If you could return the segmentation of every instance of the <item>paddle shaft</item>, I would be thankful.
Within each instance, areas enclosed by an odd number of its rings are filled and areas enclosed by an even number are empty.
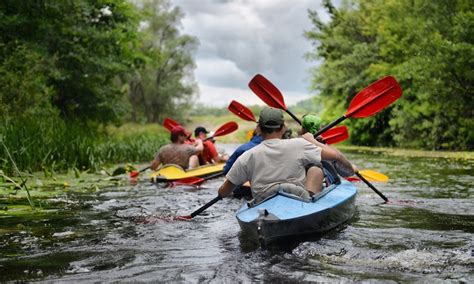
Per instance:
[[[300,120],[291,112],[287,109],[283,109],[297,122],[300,126],[302,124]]]
[[[331,128],[345,120],[347,118],[344,114],[343,116],[335,120],[321,129],[316,133],[315,132],[314,137],[317,137]]]
[[[207,180],[222,176],[225,173],[221,172],[216,173],[211,175],[209,175],[203,178],[199,177],[192,177],[180,179],[173,181],[173,183],[182,184],[187,184],[192,185],[199,184]]]
[[[364,182],[368,186],[376,193],[386,202],[388,202],[388,198],[385,196],[379,191],[368,181],[358,172],[356,172],[357,177]]]
[[[225,175],[224,174],[224,172],[219,172],[205,177],[201,179],[203,179],[203,181],[211,179]]]
[[[141,173],[151,168],[151,166],[148,166],[144,168],[139,171],[139,173]]]
[[[189,215],[193,218],[197,215],[198,215],[211,206],[223,198],[219,196],[218,196],[212,200],[197,210],[190,214],[192,215]]]
[[[137,177],[139,174],[151,168],[151,164],[150,166],[148,166],[144,168],[137,172],[136,171],[132,171],[130,174],[130,177],[133,178]]]

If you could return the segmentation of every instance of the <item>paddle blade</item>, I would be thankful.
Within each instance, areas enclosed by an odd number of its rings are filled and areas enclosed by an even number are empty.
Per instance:
[[[361,91],[353,98],[345,115],[347,117],[362,118],[370,116],[380,111],[401,97],[402,93],[401,87],[393,76],[387,76],[373,83]]]
[[[139,172],[137,171],[131,171],[130,173],[130,177],[133,178],[137,177],[139,174]]]
[[[193,217],[189,215],[184,215],[186,216],[177,216],[176,215],[175,220],[182,220],[184,221],[191,220]]]
[[[189,177],[187,178],[183,178],[172,182],[173,187],[174,186],[185,185],[196,185],[201,183],[205,181],[203,178],[195,177]]]
[[[261,74],[256,74],[253,78],[249,83],[249,88],[263,101],[269,106],[276,108],[282,109],[286,110],[287,108],[285,104],[284,99],[280,91],[267,79]]]
[[[181,125],[179,123],[175,121],[170,118],[165,118],[163,122],[163,126],[169,131],[171,131],[174,127],[179,126]]]
[[[238,124],[235,122],[231,121],[226,123],[217,129],[214,134],[213,137],[216,137],[226,135],[235,131],[238,129]]]
[[[253,113],[250,109],[245,106],[234,100],[229,104],[228,109],[230,111],[236,115],[244,120],[248,121],[252,121],[256,122],[256,120]]]
[[[179,123],[175,121],[170,118],[165,118],[163,124],[163,125],[167,130],[171,132],[173,128],[177,126],[181,126],[182,127]],[[185,129],[185,134],[190,142],[194,140],[191,138],[192,133]]]
[[[345,140],[349,138],[349,135],[348,130],[346,126],[340,126],[330,129],[322,134],[323,140],[328,144],[334,144]]]
[[[373,170],[368,169],[364,170],[360,170],[359,173],[365,178],[370,181],[383,182],[388,182],[389,178],[389,177],[381,173],[375,171]]]

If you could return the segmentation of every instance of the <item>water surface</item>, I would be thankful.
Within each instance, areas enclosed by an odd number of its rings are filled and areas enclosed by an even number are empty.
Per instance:
[[[290,239],[266,247],[262,247],[242,237],[234,214],[244,200],[228,198],[217,203],[191,221],[173,221],[152,217],[187,215],[214,198],[223,178],[208,181],[201,189],[189,187],[169,187],[150,183],[144,178],[136,185],[111,186],[87,193],[68,193],[68,201],[75,205],[49,213],[45,209],[34,218],[18,216],[0,218],[0,281],[33,280],[82,282],[101,281],[121,281],[213,282],[332,281],[432,281],[447,280],[465,282],[474,282],[474,208],[473,203],[474,161],[437,158],[423,158],[397,157],[355,151],[347,152],[348,158],[362,169],[373,169],[390,176],[389,184],[375,184],[391,201],[387,204],[363,184],[358,183],[357,214],[347,223],[325,234],[309,236],[302,239]],[[231,152],[235,145],[225,145],[227,152]]]

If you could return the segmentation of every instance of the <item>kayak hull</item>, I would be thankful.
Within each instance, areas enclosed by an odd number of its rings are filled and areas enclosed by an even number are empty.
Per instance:
[[[162,167],[157,171],[153,172],[150,176],[151,182],[167,182],[176,180],[181,179],[193,177],[204,177],[213,174],[222,173],[223,171],[224,163],[220,163],[218,164],[214,164],[206,165],[191,169],[187,170],[183,170],[182,168],[178,166],[173,164],[169,164]]]
[[[315,233],[321,233],[332,229],[349,220],[354,214],[356,209],[355,204],[355,200],[357,189],[350,183],[346,181],[342,181],[340,185],[334,185],[328,188],[320,195],[309,202],[300,199],[287,193],[281,192],[252,207],[245,204],[239,209],[236,215],[243,234],[251,238],[256,239],[263,243],[268,243],[285,237],[298,236]]]

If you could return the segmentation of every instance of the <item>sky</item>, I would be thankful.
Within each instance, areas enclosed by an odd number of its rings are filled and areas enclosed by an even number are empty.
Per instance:
[[[172,5],[179,6],[185,15],[182,21],[182,33],[197,37],[200,43],[194,58],[197,66],[194,72],[199,88],[199,102],[209,106],[227,106],[231,100],[236,100],[246,105],[264,104],[248,87],[248,83],[255,74],[260,73],[272,82],[283,94],[286,105],[290,105],[310,97],[309,86],[309,69],[315,66],[315,62],[305,61],[304,54],[312,50],[311,42],[304,38],[303,34],[305,30],[310,30],[312,26],[308,16],[307,10],[317,10],[320,17],[323,21],[327,21],[327,14],[321,6],[321,1],[309,0],[171,0]]]

